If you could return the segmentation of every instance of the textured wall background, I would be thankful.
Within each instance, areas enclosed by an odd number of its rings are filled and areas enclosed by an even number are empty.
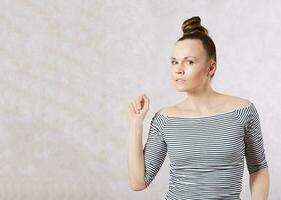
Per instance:
[[[218,91],[247,98],[254,102],[259,111],[261,119],[267,158],[270,169],[271,179],[270,199],[276,200],[281,198],[280,185],[280,138],[278,125],[281,119],[280,95],[281,85],[280,60],[281,4],[278,0],[261,3],[254,1],[226,1],[222,0],[210,1],[148,1],[70,0],[66,1],[28,0],[1,0],[0,5],[0,123],[0,199],[11,200],[40,200],[125,199],[164,199],[169,177],[169,162],[168,157],[155,179],[148,189],[140,192],[130,191],[127,176],[128,125],[127,120],[127,103],[144,91],[151,100],[150,110],[144,122],[144,143],[146,139],[150,121],[153,115],[160,107],[173,104],[184,98],[185,94],[175,92],[169,73],[169,60],[171,48],[182,33],[180,28],[183,20],[195,15],[200,15],[203,25],[207,27],[217,47],[218,67],[212,85]],[[245,167],[242,195],[242,199],[249,199],[248,175]]]

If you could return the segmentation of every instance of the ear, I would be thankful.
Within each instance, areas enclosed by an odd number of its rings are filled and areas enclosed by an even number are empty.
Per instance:
[[[211,63],[209,67],[209,70],[208,75],[210,75],[210,76],[215,73],[216,69],[216,63],[212,58]]]

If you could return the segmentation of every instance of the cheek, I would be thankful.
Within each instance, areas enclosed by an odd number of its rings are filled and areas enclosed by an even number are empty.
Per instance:
[[[196,76],[197,73],[194,67],[187,66],[186,68],[185,66],[185,75],[184,75],[186,79],[189,79],[195,76]]]
[[[186,74],[185,72],[185,77],[188,79],[200,79],[204,77],[206,73],[206,70],[203,68],[200,69],[195,67],[195,66],[193,67],[186,67],[185,70]]]

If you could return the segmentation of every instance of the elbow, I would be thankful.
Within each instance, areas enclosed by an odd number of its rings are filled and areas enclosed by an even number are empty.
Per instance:
[[[139,183],[137,182],[130,182],[130,186],[131,190],[136,191],[141,191],[147,188],[146,187],[146,186],[144,182]]]
[[[150,182],[149,180],[148,182],[148,179],[146,175],[140,175],[136,176],[135,174],[129,173],[128,178],[129,186],[131,190],[136,191],[141,191],[147,188],[147,187]]]
[[[145,189],[147,187],[143,186],[131,186],[131,189],[134,191],[141,191]]]
[[[259,181],[263,183],[261,184],[269,185],[270,180],[268,167],[266,167],[255,171],[250,174],[250,186],[252,186],[255,181]]]

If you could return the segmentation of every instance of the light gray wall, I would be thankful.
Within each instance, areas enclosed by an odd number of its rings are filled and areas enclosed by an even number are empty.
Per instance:
[[[128,184],[127,173],[128,133],[127,112],[128,102],[141,93],[146,93],[151,100],[150,110],[144,122],[144,143],[146,140],[150,121],[152,116],[160,107],[173,104],[184,98],[185,94],[176,92],[169,75],[169,58],[171,49],[175,42],[181,35],[180,27],[184,20],[198,14],[207,28],[217,47],[218,67],[212,86],[218,91],[246,98],[254,102],[260,114],[267,158],[271,176],[270,200],[280,199],[280,139],[279,126],[281,117],[280,96],[281,84],[280,63],[281,3],[277,0],[264,2],[235,0],[231,1],[219,0],[189,1],[185,0],[175,1],[115,1],[103,0],[89,1],[61,0],[57,1],[37,0],[15,1],[1,0],[0,5],[0,71],[0,193],[1,199],[9,200],[26,199],[30,200],[45,199],[59,200],[106,199],[164,199],[169,177],[169,162],[168,157],[149,189],[139,192],[131,191]],[[241,199],[249,199],[248,175],[245,167]]]

